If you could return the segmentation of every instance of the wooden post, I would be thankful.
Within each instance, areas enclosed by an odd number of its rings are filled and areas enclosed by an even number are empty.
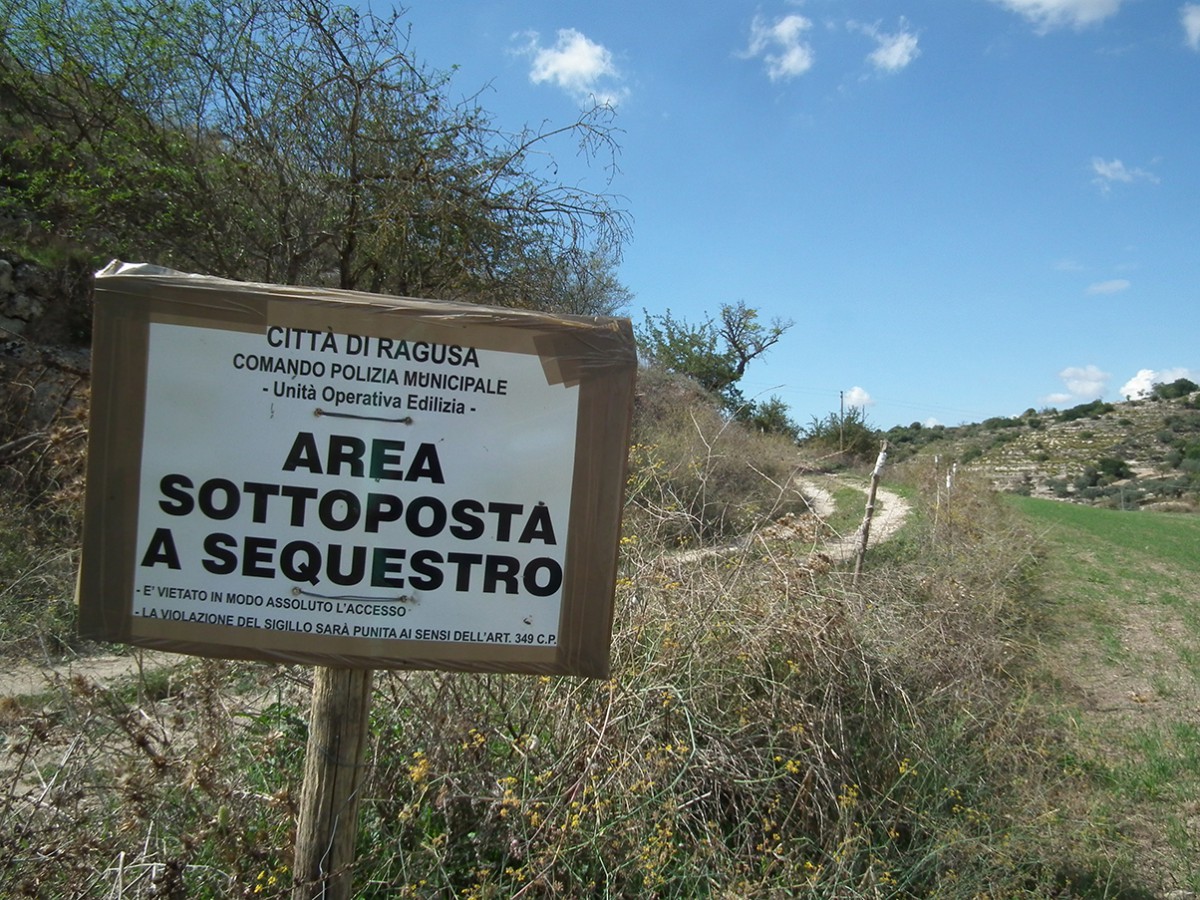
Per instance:
[[[315,671],[308,740],[295,848],[292,900],[349,900],[351,895],[364,755],[369,732],[369,716],[373,672],[369,670],[317,667]]]
[[[874,508],[877,490],[882,470],[887,458],[888,443],[883,441],[877,461],[871,477],[864,517],[859,530],[857,552],[852,584],[857,585],[863,566]]]

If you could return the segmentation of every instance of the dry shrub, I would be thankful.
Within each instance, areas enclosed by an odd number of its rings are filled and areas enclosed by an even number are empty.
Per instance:
[[[90,375],[86,359],[77,353],[44,348],[21,342],[13,342],[0,353],[0,376],[7,387],[0,395],[0,488],[5,491],[5,504],[35,509],[54,524],[76,528],[81,517],[90,391]]]
[[[882,797],[871,785],[894,780],[895,737],[882,723],[907,718],[904,695],[880,676],[853,636],[842,604],[820,594],[805,573],[784,574],[760,557],[710,557],[691,562],[635,546],[628,553],[619,594],[613,676],[607,680],[437,673],[390,673],[377,678],[356,897],[760,896],[826,884],[863,885],[878,877],[871,862],[874,844],[913,829],[901,790]],[[11,895],[161,897],[286,896],[305,709],[287,670],[202,661],[116,689],[81,680],[60,685],[36,703],[6,710],[9,742],[0,808],[0,881]]]
[[[845,573],[816,574],[781,548],[681,554],[653,543],[663,532],[627,534],[614,642],[614,674],[605,682],[499,676],[418,675],[384,678],[362,866],[363,896],[464,897],[924,896],[1035,895],[1053,889],[1055,864],[1014,820],[1014,783],[1032,784],[1043,759],[1029,746],[1023,717],[1013,710],[1012,656],[1025,628],[1029,549],[982,486],[966,485],[952,507],[920,513],[914,536],[897,551],[877,552],[865,582],[850,592]]]
[[[0,397],[0,648],[8,655],[52,658],[79,644],[75,631],[74,581],[78,557],[78,535],[82,519],[88,400],[86,372],[62,369],[53,356],[32,355],[21,364],[0,359],[0,376],[11,379]]]
[[[1013,652],[1026,632],[1029,547],[982,486],[965,485],[953,508],[919,512],[913,536],[896,551],[876,549],[865,581],[851,592],[845,572],[815,573],[781,547],[703,554],[665,550],[640,535],[626,537],[615,634],[613,678],[603,682],[494,676],[424,675],[384,678],[360,883],[363,896],[519,897],[870,896],[1044,896],[1055,891],[1058,858],[1045,858],[1031,789],[1045,765],[1027,722],[1014,704]]]
[[[640,371],[634,426],[634,445],[631,450],[627,522],[641,536],[665,546],[677,546],[747,534],[774,515],[804,510],[799,493],[788,486],[799,462],[794,445],[784,437],[760,435],[722,414],[716,403],[691,381],[650,366]]]
[[[763,471],[752,435],[733,445],[728,426],[678,402],[658,406],[638,432],[671,450],[650,473],[636,456],[617,600],[612,675],[608,680],[440,673],[388,673],[377,677],[354,895],[366,898],[770,897],[1065,896],[1054,876],[1065,845],[1044,840],[1050,820],[1033,799],[1046,768],[1037,736],[1014,702],[1019,648],[1037,618],[1030,591],[1033,545],[981,486],[963,481],[946,497],[943,472],[916,471],[917,511],[906,537],[872,549],[865,576],[853,590],[844,571],[817,572],[800,562],[810,548],[746,543],[739,550],[678,552],[676,544],[738,519],[737,509],[704,519],[728,467]],[[306,711],[289,670],[200,662],[189,679],[120,692],[84,684],[28,706],[0,709],[10,734],[0,800],[0,882],[9,895],[150,897],[285,896]],[[775,488],[764,493],[763,509],[779,499]]]
[[[853,638],[842,604],[813,591],[813,580],[799,576],[789,589],[776,567],[758,558],[714,556],[691,562],[634,549],[627,554],[617,619],[613,676],[608,681],[457,675],[395,676],[382,680],[377,726],[381,741],[370,789],[363,896],[456,896],[527,897],[755,895],[804,890],[823,882],[855,884],[870,878],[867,849],[888,831],[911,831],[900,795],[867,798],[882,772],[895,782],[893,734],[879,724],[907,718],[904,694],[878,675]]]
[[[914,490],[914,518],[901,541],[874,551],[876,564],[868,568],[861,592],[872,604],[863,621],[871,643],[904,672],[905,681],[921,693],[938,693],[950,690],[979,703],[1006,702],[1012,677],[1017,676],[1041,617],[1036,596],[1036,578],[1041,552],[1037,539],[999,499],[998,495],[979,476],[940,469],[931,460],[913,463],[902,473]]]
[[[7,703],[3,711],[5,743],[0,772],[0,891],[6,897],[76,897],[171,898],[255,896],[254,887],[270,883],[280,897],[291,852],[291,829],[305,729],[297,680],[289,670],[192,660],[177,667],[145,672],[137,680],[106,684],[83,677],[51,679],[40,696]],[[230,689],[240,681],[240,695]]]

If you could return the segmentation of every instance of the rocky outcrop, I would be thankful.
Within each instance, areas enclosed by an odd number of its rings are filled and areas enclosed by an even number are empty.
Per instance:
[[[83,260],[70,260],[56,266],[46,266],[0,248],[0,477],[33,498],[50,491],[56,493],[81,479],[85,444],[88,390],[90,386],[90,336],[92,280],[92,266]]]
[[[92,284],[94,264],[86,258],[71,255],[52,265],[43,265],[12,251],[0,248],[0,338],[23,340],[56,347],[85,348],[90,342]]]

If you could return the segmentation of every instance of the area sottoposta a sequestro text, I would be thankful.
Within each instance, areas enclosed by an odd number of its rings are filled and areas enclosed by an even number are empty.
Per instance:
[[[375,588],[437,590],[446,585],[459,593],[556,595],[564,581],[560,560],[545,556],[528,559],[495,552],[471,552],[465,548],[483,542],[489,545],[558,546],[551,508],[541,501],[534,505],[466,497],[451,502],[426,494],[404,498],[388,491],[370,490],[364,498],[344,486],[348,480],[378,483],[447,485],[447,478],[436,443],[420,443],[412,448],[403,440],[331,434],[323,445],[312,432],[299,430],[279,466],[282,473],[335,479],[329,488],[265,481],[237,481],[219,476],[198,481],[182,473],[165,473],[158,482],[160,524],[152,533],[138,564],[144,571],[191,571],[197,561],[211,575],[286,580],[318,586],[324,579],[343,588],[365,584]],[[243,527],[272,526],[272,533],[252,534],[222,529],[209,532],[196,547],[179,546],[173,523],[197,519],[215,523],[240,522]],[[462,550],[446,551],[417,547],[380,546],[374,537],[388,532],[420,541],[450,536]],[[321,545],[306,537],[315,520],[328,534],[345,536],[350,542]],[[288,532],[295,536],[289,541],[276,535]]]

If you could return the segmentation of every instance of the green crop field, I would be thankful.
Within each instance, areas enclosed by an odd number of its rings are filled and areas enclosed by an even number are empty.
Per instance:
[[[1062,724],[1061,770],[1076,790],[1066,801],[1070,815],[1085,817],[1110,835],[1115,846],[1176,891],[1200,890],[1200,662],[1200,516],[1145,512],[1124,512],[1028,498],[1011,499],[1046,547],[1043,593],[1055,625],[1044,638],[1047,675],[1041,699]]]
[[[1086,547],[1089,554],[1107,551],[1131,565],[1145,564],[1159,572],[1166,566],[1182,577],[1200,575],[1200,517],[1167,513],[1141,512],[1132,515],[1120,510],[1101,509],[1066,503],[1017,497],[1010,499],[1026,516],[1050,529],[1047,535],[1058,545],[1066,549]]]

